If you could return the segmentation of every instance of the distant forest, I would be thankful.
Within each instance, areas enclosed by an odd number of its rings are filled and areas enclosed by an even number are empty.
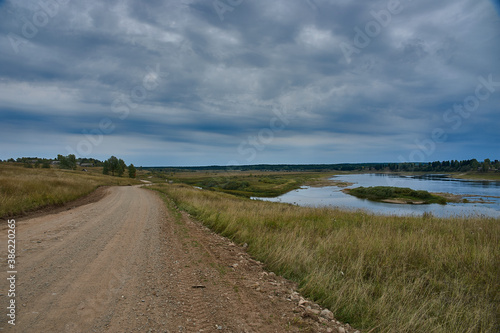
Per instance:
[[[186,171],[278,171],[300,172],[309,171],[377,171],[382,172],[386,171],[393,172],[440,172],[444,173],[451,172],[500,172],[500,161],[487,159],[481,162],[475,159],[458,161],[459,160],[407,163],[352,163],[330,164],[266,164],[252,165],[230,166],[220,166],[216,165],[210,166],[180,167],[139,167],[138,170],[145,170],[169,172]],[[100,167],[104,166],[104,162],[93,158],[79,158],[75,159],[74,155],[65,156],[60,155],[53,159],[40,158],[36,157],[25,157],[14,159],[10,159],[2,162],[12,162],[23,163],[25,167],[49,167],[54,164],[58,163],[60,167],[65,168],[66,161],[71,157],[74,165],[90,167],[91,166]]]
[[[69,156],[58,155],[57,158],[49,159],[51,158],[27,157],[22,157],[15,159],[11,158],[4,161],[0,160],[0,162],[18,163],[22,163],[26,168],[50,168],[52,164],[52,166],[64,169],[74,169],[78,166],[93,167],[102,167],[105,162],[92,158],[77,158],[73,155],[67,155]]]
[[[489,159],[480,162],[475,159],[463,160],[440,161],[421,163],[353,163],[331,164],[296,164],[292,165],[284,164],[266,164],[252,165],[230,166],[225,167],[216,165],[212,166],[184,167],[144,167],[145,170],[169,172],[182,171],[218,171],[222,170],[229,171],[287,171],[291,172],[304,171],[362,171],[419,172],[500,172],[500,164],[499,160],[492,161]]]

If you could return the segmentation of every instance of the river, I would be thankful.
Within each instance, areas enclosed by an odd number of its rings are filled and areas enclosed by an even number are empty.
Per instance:
[[[486,181],[466,180],[450,178],[444,175],[401,176],[390,174],[349,174],[336,176],[331,179],[338,181],[353,183],[349,188],[361,186],[367,187],[372,186],[388,186],[407,187],[416,190],[425,190],[431,192],[443,192],[461,195],[470,201],[469,203],[449,203],[445,205],[433,204],[426,205],[394,204],[370,201],[365,199],[360,199],[342,192],[342,188],[334,186],[316,187],[305,186],[275,198],[254,198],[261,200],[289,203],[305,206],[331,206],[351,210],[361,209],[378,214],[403,216],[408,215],[421,215],[426,212],[440,217],[463,216],[477,216],[500,217],[500,181]]]

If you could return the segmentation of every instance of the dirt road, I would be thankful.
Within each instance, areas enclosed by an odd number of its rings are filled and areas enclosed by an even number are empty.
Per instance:
[[[338,323],[329,318],[329,313],[306,301],[293,291],[296,285],[263,270],[262,265],[250,258],[242,248],[211,232],[164,200],[155,192],[140,187],[110,187],[102,200],[66,211],[24,220],[17,220],[16,235],[17,270],[16,291],[16,326],[7,324],[7,282],[3,277],[0,292],[1,309],[0,330],[7,332],[258,332],[337,332]],[[7,233],[4,228],[0,248],[2,262],[6,263]],[[340,330],[354,331],[344,326]]]

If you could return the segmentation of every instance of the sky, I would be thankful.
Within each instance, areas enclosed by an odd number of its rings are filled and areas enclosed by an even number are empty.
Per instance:
[[[500,158],[500,6],[498,0],[363,0],[126,0],[86,1],[64,0],[0,0],[0,160],[25,156],[53,158],[59,154],[106,159],[114,155],[138,166],[169,166],[383,162],[422,162],[438,160]]]

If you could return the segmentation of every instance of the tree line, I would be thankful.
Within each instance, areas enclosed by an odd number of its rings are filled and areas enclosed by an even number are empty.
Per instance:
[[[286,172],[329,171],[355,171],[396,172],[400,171],[413,172],[500,172],[500,164],[499,160],[494,160],[486,159],[480,163],[477,159],[457,161],[459,160],[407,163],[352,163],[330,164],[271,164],[249,165],[227,166],[211,166],[189,167],[146,167],[143,169],[155,172],[171,172],[222,171],[275,171]]]
[[[322,171],[343,171],[408,172],[478,172],[482,173],[495,172],[500,172],[500,161],[496,159],[492,160],[488,158],[480,162],[476,159],[464,160],[459,161],[457,160],[426,162],[386,163],[352,163],[330,164],[266,164],[254,165],[220,166],[180,167],[145,167],[144,170],[149,170],[153,172],[173,172],[186,171],[190,172],[201,171],[270,171],[293,172]],[[88,166],[103,167],[103,173],[121,177],[128,170],[129,175],[135,175],[136,169],[132,164],[127,167],[122,159],[112,156],[107,161],[101,161],[91,158],[77,158],[71,154],[67,156],[58,155],[57,159],[48,159],[32,157],[23,157],[16,160],[11,158],[5,162],[13,162],[24,163],[24,167],[33,167],[50,168],[52,163],[57,163],[60,168],[74,170],[79,166]]]
[[[103,174],[108,175],[111,173],[112,176],[116,176],[121,177],[124,173],[126,169],[128,169],[128,173],[130,178],[135,178],[136,176],[136,170],[135,165],[131,164],[127,167],[124,161],[112,155],[109,159],[103,162]]]
[[[22,157],[15,160],[12,157],[4,162],[17,163],[22,163],[27,168],[51,168],[51,164],[61,169],[75,170],[79,167],[85,168],[86,167],[103,167],[103,174],[121,177],[127,170],[129,178],[136,178],[136,174],[137,170],[133,164],[127,166],[123,160],[112,155],[108,160],[102,161],[91,158],[77,158],[73,153],[66,156],[59,154],[56,159],[52,159],[33,157]]]
[[[500,161],[498,160],[491,161],[490,159],[486,159],[480,163],[477,159],[471,159],[469,160],[464,160],[460,161],[456,160],[442,161],[437,161],[425,163],[388,163],[387,168],[391,171],[404,171],[427,172],[478,172],[482,173],[495,172],[500,172]]]

